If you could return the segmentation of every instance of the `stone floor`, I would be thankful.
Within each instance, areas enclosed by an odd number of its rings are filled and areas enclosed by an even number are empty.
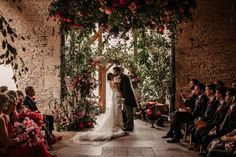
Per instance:
[[[58,144],[55,145],[51,151],[53,154],[57,154],[60,157],[103,157],[116,157],[114,156],[121,157],[197,157],[199,152],[189,151],[188,148],[188,142],[182,142],[178,144],[170,144],[165,141],[167,140],[160,138],[165,134],[168,129],[168,124],[164,127],[150,128],[150,124],[147,123],[140,120],[135,120],[135,128],[134,132],[130,132],[128,136],[117,138],[105,143],[101,144],[92,143],[82,144],[73,144],[71,139],[75,134],[75,132],[66,132],[56,133],[63,136],[63,140]]]

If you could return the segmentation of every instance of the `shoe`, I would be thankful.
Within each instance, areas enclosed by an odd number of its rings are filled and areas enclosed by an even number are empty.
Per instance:
[[[170,139],[172,140],[167,140],[168,143],[179,143],[180,141],[180,139],[174,138]]]
[[[166,136],[162,136],[163,139],[168,138],[173,138],[173,136],[167,135]]]
[[[124,136],[129,136],[129,133],[128,132],[124,132]]]
[[[133,129],[126,128],[122,131],[133,131]]]
[[[194,146],[190,146],[189,145],[188,150],[194,150],[196,148]]]

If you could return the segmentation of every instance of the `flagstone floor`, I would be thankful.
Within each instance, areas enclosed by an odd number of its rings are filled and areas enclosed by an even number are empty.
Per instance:
[[[64,132],[56,133],[56,135],[62,135],[63,139],[60,143],[56,144],[51,151],[53,154],[57,154],[60,157],[195,157],[199,156],[198,152],[190,151],[188,149],[188,142],[182,142],[178,144],[170,144],[166,142],[166,140],[161,138],[169,128],[167,122],[165,127],[150,128],[150,124],[147,123],[140,120],[135,120],[135,130],[127,136],[114,139],[108,142],[101,144],[96,144],[92,143],[88,144],[74,144],[71,139],[75,134],[75,132]]]

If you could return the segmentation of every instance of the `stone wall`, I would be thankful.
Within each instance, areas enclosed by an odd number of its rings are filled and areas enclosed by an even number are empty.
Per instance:
[[[198,79],[204,83],[207,83],[216,80],[224,80],[227,86],[230,86],[231,81],[236,78],[236,9],[236,2],[231,0],[197,0],[198,4],[197,8],[193,10],[193,14],[194,20],[189,23],[184,23],[180,25],[179,29],[179,33],[177,36],[178,39],[176,47],[176,90],[177,88],[176,96],[179,101],[179,93],[180,89],[188,85],[188,79],[194,78]]]
[[[48,6],[51,1],[45,0],[29,0],[25,1],[15,0],[15,2],[12,0],[1,0],[0,5],[0,10],[6,19],[12,19],[11,26],[16,29],[17,34],[20,36],[24,36],[26,40],[21,40],[17,41],[17,45],[19,56],[21,56],[25,64],[29,71],[21,76],[17,75],[17,82],[19,89],[24,90],[25,86],[30,85],[34,87],[36,92],[36,99],[38,103],[40,108],[48,104],[49,100],[53,97],[60,97],[60,79],[59,75],[60,55],[60,47],[61,43],[60,36],[58,32],[58,26],[55,22],[51,21],[47,21],[48,15]],[[27,48],[25,52],[21,51],[22,46]]]

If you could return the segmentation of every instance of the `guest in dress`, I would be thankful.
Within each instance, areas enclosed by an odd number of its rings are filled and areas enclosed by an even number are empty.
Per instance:
[[[23,145],[14,140],[14,138],[10,136],[12,133],[12,125],[6,120],[5,115],[3,112],[7,110],[10,100],[9,96],[5,95],[7,94],[0,93],[0,154],[1,156],[10,157],[14,157],[18,156],[23,157],[51,157],[51,156],[47,151],[44,143],[42,142],[35,146],[29,147],[31,146],[25,145]]]
[[[0,93],[3,93],[7,91],[8,89],[8,87],[6,86],[0,86]]]

